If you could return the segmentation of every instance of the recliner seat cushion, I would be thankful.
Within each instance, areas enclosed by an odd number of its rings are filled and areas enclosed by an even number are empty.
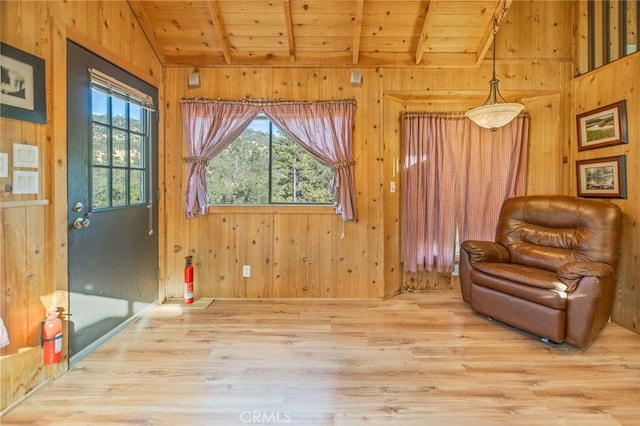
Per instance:
[[[477,268],[471,271],[471,279],[474,284],[495,290],[516,297],[546,306],[550,308],[561,310],[565,310],[567,306],[567,295],[561,288],[566,286],[557,280],[554,273],[520,265],[498,264],[482,264],[483,269]],[[527,272],[530,272],[530,277],[536,277],[532,279],[527,283],[523,282]],[[497,266],[512,266],[515,268],[502,268]],[[493,269],[487,265],[496,265]],[[514,281],[514,276],[519,278]],[[516,273],[516,269],[522,269]],[[508,272],[514,272],[511,276]],[[480,263],[473,266],[480,266]]]
[[[500,278],[527,285],[543,289],[551,289],[561,291],[566,291],[568,286],[557,278],[556,273],[543,269],[534,268],[529,266],[510,263],[473,263],[475,269]]]

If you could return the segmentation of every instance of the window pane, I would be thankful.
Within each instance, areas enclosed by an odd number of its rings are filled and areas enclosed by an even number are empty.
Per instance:
[[[130,204],[140,204],[145,201],[143,196],[144,186],[144,175],[143,171],[139,170],[130,170],[130,183],[129,187],[130,199]]]
[[[130,145],[129,149],[130,167],[135,168],[142,168],[144,164],[143,151],[143,136],[135,134],[130,134]]]
[[[139,106],[134,104],[130,104],[129,115],[130,113],[129,124],[129,129],[134,132],[143,133],[143,121],[145,110]]]
[[[112,126],[122,128],[126,128],[127,126],[126,113],[127,103],[123,100],[116,97],[112,97]]]
[[[108,139],[108,127],[99,124],[93,123],[92,128],[92,164],[97,165],[109,165]]]
[[[92,167],[92,175],[91,180],[92,190],[91,199],[92,209],[96,209],[109,207],[109,195],[110,191],[109,184],[109,169],[102,167]]]
[[[127,154],[126,137],[127,133],[121,130],[113,129],[112,134],[112,165],[117,166],[127,166]]]
[[[330,189],[333,174],[330,168],[322,165],[314,158],[295,142],[274,128],[272,153],[273,157],[272,166],[272,202],[277,203],[331,203],[333,198]]]
[[[108,95],[98,90],[92,89],[91,93],[92,107],[92,120],[101,123],[108,124],[107,109],[108,111]]]
[[[247,128],[235,141],[209,163],[208,172],[208,186],[209,204],[268,204],[269,138],[268,132]]]
[[[127,205],[127,188],[126,173],[126,169],[112,169],[112,189],[111,193],[112,199],[112,206],[114,207]]]
[[[236,204],[305,203],[323,204],[334,202],[330,191],[333,175],[330,168],[322,165],[297,144],[272,125],[265,116],[258,116],[241,135],[216,157],[209,162],[208,173],[208,195],[210,204]]]

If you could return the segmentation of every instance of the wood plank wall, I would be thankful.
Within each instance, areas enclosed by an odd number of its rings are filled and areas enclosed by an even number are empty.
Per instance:
[[[626,100],[626,117],[628,132],[628,143],[620,145],[582,151],[577,151],[577,131],[572,133],[569,161],[572,171],[569,182],[573,196],[577,193],[577,183],[575,169],[575,161],[622,155],[626,155],[626,171],[627,199],[611,199],[610,201],[620,207],[623,213],[623,235],[616,297],[614,304],[612,319],[620,324],[640,332],[640,288],[637,275],[640,270],[640,188],[640,167],[638,167],[640,156],[640,82],[640,51],[575,79],[571,82],[571,105],[572,117],[579,114],[622,100]]]
[[[380,71],[373,69],[361,69],[363,85],[359,87],[350,86],[350,69],[286,68],[217,68],[199,69],[201,85],[199,89],[189,89],[186,83],[190,68],[168,67],[166,71],[166,161],[165,192],[167,211],[167,245],[166,292],[169,297],[181,297],[183,290],[182,278],[185,255],[194,255],[196,297],[384,297],[384,253],[382,236],[383,218],[381,120]],[[208,215],[190,220],[184,219],[185,167],[181,160],[186,154],[182,132],[180,101],[181,97],[199,97],[231,99],[253,98],[307,100],[355,99],[357,103],[353,134],[354,148],[357,221],[343,223],[330,207],[212,207]],[[242,266],[246,264],[252,267],[252,275],[248,278],[242,278]]]
[[[487,96],[492,64],[487,60],[481,67],[470,69],[381,68],[363,70],[362,87],[349,86],[349,69],[277,68],[200,68],[201,88],[187,88],[187,76],[193,69],[172,66],[166,69],[167,105],[166,133],[168,137],[166,146],[167,262],[164,279],[168,297],[180,297],[183,292],[181,278],[185,255],[194,255],[196,295],[202,297],[243,297],[250,294],[270,297],[386,297],[404,289],[431,290],[459,288],[457,277],[427,274],[402,274],[399,253],[399,193],[389,193],[390,181],[395,179],[393,164],[398,159],[400,142],[399,119],[402,110],[443,111],[463,111],[482,102]],[[183,142],[179,102],[182,97],[199,97],[237,99],[248,97],[305,100],[355,98],[357,102],[354,135],[358,222],[345,224],[343,233],[338,217],[331,218],[331,213],[307,215],[302,208],[280,208],[275,212],[235,207],[211,209],[206,217],[185,221],[183,211],[185,169],[180,160],[186,153]],[[531,131],[529,193],[561,193],[568,165],[564,162],[567,132],[562,119],[567,84],[572,74],[572,25],[559,26],[557,22],[573,22],[574,7],[571,2],[538,3],[522,2],[513,7],[498,39],[498,67],[503,93],[524,102],[534,119]],[[300,230],[309,229],[304,237],[291,235],[287,244],[277,230]],[[247,279],[241,276],[242,264],[250,264],[257,274]],[[314,269],[323,255],[329,257],[325,269]],[[252,244],[255,235],[264,246],[259,248]]]
[[[24,143],[38,147],[40,180],[38,193],[34,195],[15,195],[5,189],[11,182],[11,178],[0,178],[0,314],[7,327],[11,344],[0,350],[0,413],[42,383],[66,371],[66,349],[64,362],[51,366],[43,366],[40,344],[40,323],[44,317],[45,305],[55,304],[67,310],[67,276],[66,123],[66,41],[68,37],[151,83],[160,86],[162,68],[126,2],[63,1],[0,1],[0,34],[2,42],[44,59],[47,103],[47,124],[37,124],[0,117],[0,152],[8,152],[11,161],[13,143]]]

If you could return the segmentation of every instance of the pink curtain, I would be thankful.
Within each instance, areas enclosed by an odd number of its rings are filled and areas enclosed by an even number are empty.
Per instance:
[[[322,102],[288,102],[265,104],[263,110],[278,127],[307,151],[320,163],[333,169],[334,175],[332,191],[334,196],[336,213],[341,214],[344,221],[355,220],[355,198],[353,172],[354,161],[352,154],[352,136],[353,118],[355,107],[355,101],[324,101]]]
[[[528,133],[529,119],[528,115],[520,115],[510,123],[496,131],[492,131],[470,124],[467,138],[463,148],[461,158],[460,197],[461,201],[460,240],[474,239],[479,240],[493,240],[501,207],[506,199],[526,194],[526,186],[528,149]]]
[[[402,168],[402,204],[401,208],[402,224],[402,252],[405,270],[413,272],[435,269],[440,272],[452,272],[455,252],[457,168],[456,154],[464,132],[465,122],[463,114],[432,114],[405,114],[403,123]]]
[[[529,116],[521,115],[506,126],[493,132],[476,126],[461,113],[408,113],[403,116],[402,175],[401,205],[402,223],[402,250],[404,269],[411,272],[436,270],[440,272],[452,272],[455,258],[455,238],[456,228],[460,233],[460,241],[468,239],[494,239],[499,212],[504,201],[508,198],[525,194]]]
[[[184,100],[182,104],[183,127],[188,155],[184,160],[187,165],[187,176],[185,208],[185,214],[187,218],[192,218],[198,213],[202,215],[206,214],[208,205],[207,192],[207,165],[209,160],[219,153],[238,137],[260,111],[261,107],[247,103],[218,101],[213,102],[194,100]]]
[[[336,212],[341,215],[344,221],[355,220],[355,195],[353,174],[352,137],[353,118],[355,107],[355,100],[339,101],[297,102],[246,99],[235,101],[196,99],[184,99],[182,103],[183,125],[188,154],[184,159],[187,164],[187,180],[185,208],[186,217],[191,218],[198,214],[206,214],[208,205],[206,172],[208,161],[227,147],[247,127],[257,114],[263,111],[277,126],[305,149],[321,163],[332,168],[334,173],[333,189]]]

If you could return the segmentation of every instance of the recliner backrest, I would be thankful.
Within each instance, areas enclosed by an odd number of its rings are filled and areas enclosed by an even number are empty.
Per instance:
[[[621,220],[621,211],[615,204],[592,199],[555,195],[551,196],[537,195],[508,199],[503,205],[496,233],[496,241],[506,247],[510,253],[510,262],[555,271],[565,263],[577,261],[606,263],[616,268],[618,260]]]

